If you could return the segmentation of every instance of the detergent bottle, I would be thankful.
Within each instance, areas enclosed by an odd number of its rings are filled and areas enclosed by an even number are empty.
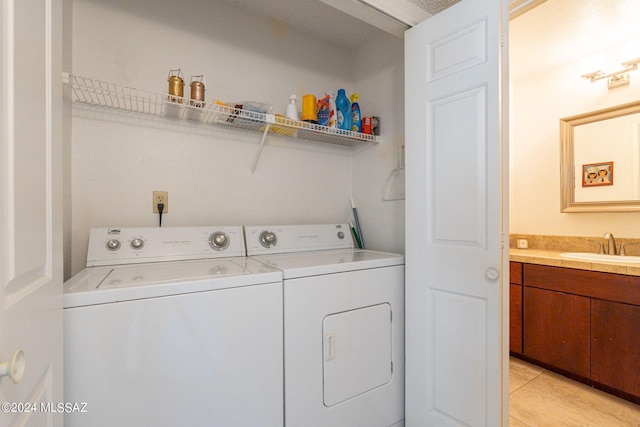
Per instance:
[[[359,98],[359,94],[355,93],[351,95],[351,109],[352,121],[351,130],[354,132],[362,132],[362,128],[361,113],[360,108],[358,102],[357,102]]]
[[[318,124],[322,126],[328,126],[330,114],[330,95],[325,93],[325,96],[317,101],[317,110]]]
[[[336,127],[339,129],[351,131],[352,124],[351,123],[352,121],[351,104],[345,93],[345,89],[339,89],[336,99],[337,125]]]
[[[317,113],[317,101],[315,95],[311,94],[303,95],[302,102],[302,111],[301,120],[304,121],[317,124],[318,120]]]

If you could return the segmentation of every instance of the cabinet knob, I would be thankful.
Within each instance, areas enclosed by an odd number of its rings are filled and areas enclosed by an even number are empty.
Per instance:
[[[9,362],[0,362],[0,378],[5,377],[9,377],[13,383],[18,384],[23,378],[26,366],[26,363],[23,351],[21,350],[17,350]]]
[[[485,273],[486,278],[490,280],[490,281],[494,281],[498,279],[499,278],[499,274],[498,270],[492,267],[491,267],[487,269]]]

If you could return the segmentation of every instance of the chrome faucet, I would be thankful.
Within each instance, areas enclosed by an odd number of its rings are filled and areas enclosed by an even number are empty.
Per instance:
[[[608,241],[608,252],[606,252],[610,255],[617,255],[617,252],[615,240],[613,234],[609,232],[608,232],[604,234],[603,238]]]

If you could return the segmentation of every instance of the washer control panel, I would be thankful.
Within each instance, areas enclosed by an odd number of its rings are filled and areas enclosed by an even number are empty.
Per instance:
[[[314,225],[254,226],[245,226],[245,235],[247,251],[247,255],[255,255],[273,253],[284,253],[334,249],[345,249],[354,247],[350,229],[347,224],[318,224]]]
[[[87,259],[87,267],[94,266],[126,264],[149,262],[245,256],[245,251],[242,226],[224,226],[222,227],[180,227],[150,228],[95,228],[90,231]]]

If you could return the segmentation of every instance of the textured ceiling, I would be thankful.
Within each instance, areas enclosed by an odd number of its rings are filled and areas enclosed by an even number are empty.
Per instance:
[[[574,62],[593,53],[613,48],[623,42],[640,36],[640,26],[638,19],[640,15],[640,0],[548,0],[537,7],[511,21],[509,37],[510,79],[515,80],[570,62]]]
[[[460,1],[461,0],[404,0],[416,5],[430,14],[434,15]]]

